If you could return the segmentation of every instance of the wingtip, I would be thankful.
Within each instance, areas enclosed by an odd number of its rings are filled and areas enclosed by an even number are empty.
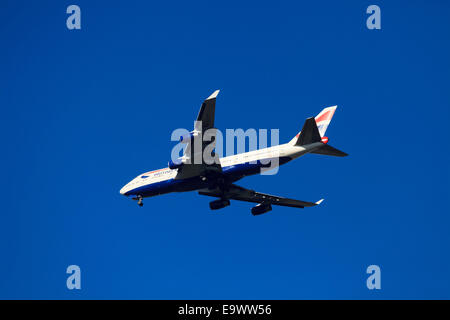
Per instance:
[[[216,98],[220,91],[221,90],[217,90],[213,92],[206,100],[208,100]]]
[[[325,199],[321,199],[315,203],[317,204],[315,205],[320,205],[323,201]]]

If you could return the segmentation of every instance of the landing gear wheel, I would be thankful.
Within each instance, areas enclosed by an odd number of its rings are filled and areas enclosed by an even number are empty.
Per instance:
[[[142,196],[138,196],[138,204],[141,208],[143,205],[143,200]]]

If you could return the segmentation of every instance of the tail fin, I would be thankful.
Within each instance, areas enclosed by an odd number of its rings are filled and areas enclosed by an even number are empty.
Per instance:
[[[319,130],[320,136],[322,137],[324,136],[328,126],[329,125],[337,107],[338,106],[331,106],[333,107],[328,107],[322,110],[315,118],[316,123]]]
[[[314,119],[316,123],[320,137],[324,136],[328,126],[329,125],[337,107],[338,106],[331,106],[333,107],[328,107],[323,109]],[[301,134],[301,132],[299,132],[290,142],[290,144],[297,144],[298,146],[298,140]]]
[[[323,109],[316,118],[308,118],[305,122],[301,132],[298,133],[290,142],[291,145],[301,146],[318,142],[322,142],[323,143],[309,152],[313,153],[332,156],[343,157],[347,156],[348,154],[333,147],[327,144],[328,142],[328,138],[323,136],[324,135],[337,107],[338,106],[334,106]]]

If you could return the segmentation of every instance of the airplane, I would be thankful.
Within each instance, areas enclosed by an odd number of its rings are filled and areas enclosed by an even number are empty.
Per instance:
[[[208,144],[203,141],[198,141],[206,131],[210,129],[215,130],[214,126],[216,98],[220,90],[215,90],[202,104],[193,130],[189,135],[180,137],[180,142],[187,144],[183,156],[175,161],[169,160],[168,167],[141,174],[129,182],[120,190],[120,194],[131,197],[142,207],[144,198],[175,192],[198,191],[198,194],[219,198],[209,203],[211,211],[230,206],[230,200],[244,201],[258,204],[251,209],[252,215],[259,215],[272,210],[272,205],[302,208],[319,205],[324,199],[314,202],[310,202],[281,197],[258,192],[238,186],[235,182],[247,176],[257,174],[268,167],[268,160],[276,158],[278,166],[309,153],[341,157],[349,155],[329,145],[325,133],[338,106],[326,107],[315,117],[311,117],[306,120],[301,131],[287,143],[275,146],[220,158],[212,151],[209,159],[200,157],[200,161],[192,161],[200,152],[201,156]],[[200,150],[195,150],[194,145],[200,146]]]

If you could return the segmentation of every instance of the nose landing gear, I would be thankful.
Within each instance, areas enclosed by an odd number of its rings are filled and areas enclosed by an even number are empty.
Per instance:
[[[131,199],[133,200],[137,200],[139,202],[137,202],[140,207],[144,206],[143,205],[143,197],[140,195],[137,196]]]

